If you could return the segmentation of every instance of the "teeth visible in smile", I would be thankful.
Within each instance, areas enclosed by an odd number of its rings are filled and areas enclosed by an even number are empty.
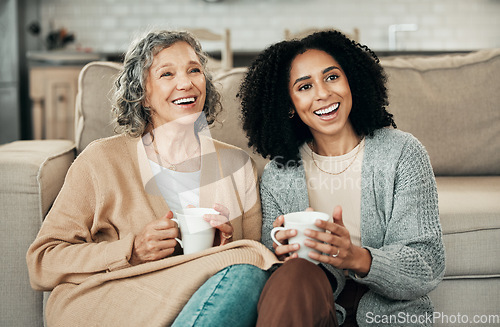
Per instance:
[[[195,101],[195,98],[194,97],[190,97],[188,98],[184,98],[173,101],[174,103],[174,104],[178,105],[182,104],[191,103]]]
[[[327,108],[319,110],[314,111],[315,114],[319,115],[323,115],[331,113],[339,107],[339,103],[335,103],[335,104]]]

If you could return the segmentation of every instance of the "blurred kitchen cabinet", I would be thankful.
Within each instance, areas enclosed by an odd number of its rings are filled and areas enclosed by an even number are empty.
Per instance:
[[[9,87],[0,87],[0,119],[1,125],[0,132],[0,144],[11,142],[19,139],[19,127],[18,125],[19,121],[18,112],[17,108],[19,108],[18,97],[17,91],[18,91],[17,87],[13,86]]]
[[[18,3],[14,0],[0,0],[0,144],[16,141],[20,138],[20,118],[19,89],[20,85],[19,70],[19,37],[17,19],[18,21]],[[8,312],[0,309],[0,325],[4,321],[1,316],[1,313]]]
[[[30,96],[32,104],[33,139],[67,139],[74,140],[74,122],[75,102],[78,86],[78,76],[83,66],[35,66],[30,69]]]

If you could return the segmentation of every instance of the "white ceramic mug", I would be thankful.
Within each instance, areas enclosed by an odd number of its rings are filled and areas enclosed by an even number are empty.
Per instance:
[[[180,229],[182,240],[176,239],[183,249],[184,254],[189,254],[198,252],[212,247],[213,245],[215,233],[215,228],[211,226],[209,222],[205,221],[202,217],[206,214],[215,214],[219,215],[220,213],[213,209],[209,208],[186,208],[175,212],[175,216],[172,220],[176,222]]]
[[[289,239],[289,244],[299,243],[300,247],[298,251],[296,251],[299,257],[306,259],[318,265],[319,262],[309,257],[308,253],[314,250],[304,245],[304,241],[309,238],[304,235],[304,230],[308,229],[325,232],[326,231],[313,224],[318,219],[326,221],[330,219],[330,215],[322,212],[312,211],[303,211],[301,212],[297,212],[289,213],[284,215],[284,227],[276,227],[271,230],[271,237],[274,242],[279,245],[283,245],[275,238],[275,234],[281,230],[297,229],[297,235]]]

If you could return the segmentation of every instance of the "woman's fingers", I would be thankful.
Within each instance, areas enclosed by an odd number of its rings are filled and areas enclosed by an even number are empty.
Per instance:
[[[281,215],[277,217],[273,223],[273,228],[276,227],[278,227],[283,226],[284,222],[284,217],[285,216]]]
[[[297,234],[297,230],[295,229],[291,229],[287,230],[284,230],[276,232],[275,237],[281,244],[288,243],[288,240],[292,237],[296,236]]]
[[[154,242],[148,243],[146,252],[141,253],[142,262],[159,260],[164,258],[170,255],[174,252],[175,248],[177,245],[177,241],[174,239],[168,239],[170,240],[165,240]]]
[[[177,244],[175,238],[179,236],[179,231],[176,223],[170,219],[174,216],[171,211],[163,217],[152,222],[145,226],[143,230],[135,237],[130,263],[134,265],[149,261],[152,261],[164,258],[172,254],[174,251]]]
[[[212,214],[205,214],[203,217],[204,220],[208,222],[213,226],[211,227],[219,228],[220,224],[221,225],[229,224],[229,221],[227,217],[222,215]]]
[[[177,245],[178,244],[176,240],[174,239],[165,239],[167,240],[162,240],[157,242],[156,244],[156,248],[154,252],[156,252],[161,255],[158,257],[162,259],[161,254],[162,252],[167,251],[173,251]]]
[[[298,258],[298,254],[296,253],[291,253],[290,255],[284,258],[284,260],[285,262],[291,259]]]
[[[220,214],[205,214],[203,218],[208,222],[214,227],[226,233],[232,232],[233,229],[230,223],[229,218],[230,213],[228,208],[221,204],[216,203],[213,207]]]
[[[275,247],[275,254],[278,256],[289,254],[289,253],[297,251],[300,247],[300,245],[295,243],[293,244],[287,244]]]
[[[230,219],[229,217],[230,213],[228,208],[221,204],[217,203],[215,205],[214,203],[213,209],[219,212],[221,215],[226,217],[228,221]]]
[[[228,243],[231,239],[234,231],[233,227],[226,216],[210,214],[204,215],[204,220],[210,223],[210,225],[218,230],[219,234],[214,241],[214,245],[224,245]]]
[[[220,215],[215,215],[209,214],[204,216],[205,220],[210,223],[211,226],[219,230],[220,235],[216,239],[214,244],[224,245],[228,243],[231,239],[234,231],[233,227],[229,221],[226,216]]]
[[[214,245],[224,245],[232,240],[234,229],[229,220],[230,214],[229,209],[223,205],[217,203],[212,207],[220,214],[205,214],[202,218],[206,221],[214,228],[218,229],[219,233],[216,237],[214,241]]]
[[[352,252],[356,250],[351,241],[349,232],[343,225],[339,208],[337,206],[335,222],[316,221],[315,225],[326,230],[324,232],[308,229],[304,230],[305,235],[310,238],[305,240],[304,245],[318,252],[311,251],[308,256],[323,263],[331,264],[339,268],[346,268],[350,269],[355,266],[352,259],[356,259],[356,255]],[[365,273],[366,268],[363,272]]]
[[[325,232],[315,231],[317,230],[306,229],[303,234],[310,238],[316,240],[330,244],[337,245],[342,245],[344,238],[340,236],[331,233]]]
[[[331,255],[335,257],[339,257],[340,247],[338,246],[332,245],[332,244],[314,241],[315,240],[306,239],[303,244],[309,248],[310,248],[322,253],[326,253],[327,255]]]

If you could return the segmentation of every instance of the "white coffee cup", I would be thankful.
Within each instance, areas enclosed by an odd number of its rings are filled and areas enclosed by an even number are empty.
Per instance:
[[[304,241],[311,238],[304,235],[304,230],[309,229],[324,232],[325,230],[314,225],[314,222],[319,219],[326,221],[330,219],[330,215],[322,212],[314,211],[304,211],[300,212],[289,213],[284,215],[284,227],[276,227],[271,230],[271,237],[274,242],[279,245],[283,245],[274,237],[276,233],[281,230],[297,229],[297,235],[289,239],[289,244],[299,243],[300,247],[298,251],[296,251],[299,257],[306,259],[318,265],[319,262],[309,257],[308,253],[314,250],[304,245]]]
[[[176,222],[180,229],[182,240],[176,239],[183,249],[184,254],[189,254],[198,252],[212,247],[213,245],[215,233],[215,228],[211,226],[209,222],[205,221],[202,217],[206,214],[221,214],[212,208],[186,208],[175,212],[175,218],[171,219]]]

